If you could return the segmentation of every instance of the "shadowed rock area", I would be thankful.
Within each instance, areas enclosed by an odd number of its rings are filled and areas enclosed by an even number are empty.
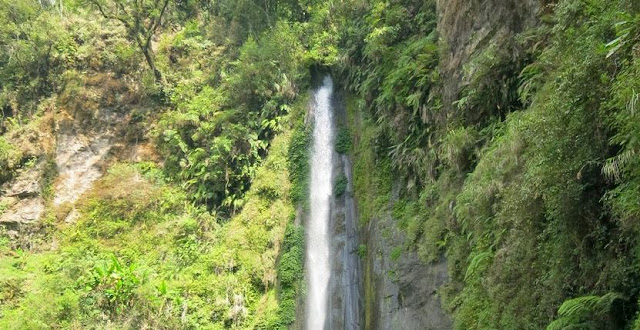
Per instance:
[[[397,221],[390,216],[373,219],[362,231],[363,240],[367,247],[366,265],[364,271],[365,289],[368,294],[366,304],[367,316],[367,327],[373,329],[451,329],[453,325],[450,317],[443,308],[438,292],[448,281],[446,261],[442,258],[439,262],[427,264],[419,259],[415,251],[404,251],[398,256],[394,257],[394,248],[401,247],[405,244],[405,236],[397,226]],[[395,184],[391,203],[393,204],[398,198],[399,185]]]
[[[349,156],[336,154],[333,159],[335,178],[344,177],[347,181],[346,189],[343,194],[334,198],[332,202],[331,227],[332,243],[332,275],[330,293],[331,329],[364,329],[364,315],[362,311],[363,300],[361,295],[362,287],[362,270],[361,260],[358,251],[359,240],[357,232],[357,216],[353,193],[352,165]],[[334,100],[334,112],[338,123],[345,123],[345,114],[342,94],[338,91]]]
[[[474,67],[467,67],[473,57],[485,50],[491,45],[499,49],[508,48],[513,61],[517,61],[522,54],[522,50],[515,46],[513,42],[516,35],[537,24],[543,1],[537,0],[516,1],[510,0],[473,1],[455,0],[438,0],[437,4],[438,18],[437,30],[446,49],[440,62],[441,77],[444,81],[442,93],[445,108],[451,107],[458,100],[461,89],[469,83],[468,78],[473,75]]]

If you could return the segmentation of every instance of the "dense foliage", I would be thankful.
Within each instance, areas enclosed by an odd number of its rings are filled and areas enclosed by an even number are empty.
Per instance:
[[[465,64],[465,85],[454,105],[440,104],[445,87],[438,78],[442,73],[438,57],[447,48],[434,37],[435,10],[430,2],[394,1],[374,1],[346,21],[345,61],[340,67],[357,101],[351,108],[357,144],[371,143],[372,152],[356,148],[356,195],[364,199],[363,221],[371,221],[381,212],[391,212],[406,231],[409,247],[429,262],[446,255],[452,282],[440,293],[454,317],[457,329],[573,328],[622,328],[634,324],[638,308],[638,247],[636,223],[638,215],[637,99],[639,22],[638,9],[634,2],[564,1],[551,5],[538,27],[506,43],[486,45]],[[394,172],[405,177],[404,196],[389,211],[386,199],[376,201],[377,196],[386,196],[385,187],[358,184],[358,166],[384,179],[383,160],[391,161]],[[371,119],[363,121],[358,111]]]
[[[306,100],[297,94],[308,82],[307,59],[303,55],[304,26],[287,20],[305,16],[297,3],[275,1],[263,11],[250,10],[264,3],[230,1],[213,4],[164,1],[63,1],[52,7],[36,1],[0,2],[3,26],[0,30],[0,107],[2,111],[0,130],[0,185],[34,168],[44,168],[40,184],[46,210],[39,226],[24,226],[16,236],[15,227],[1,227],[0,244],[0,328],[32,329],[41,328],[283,328],[295,321],[302,276],[303,232],[294,222],[294,205],[304,203],[305,197],[291,188],[290,179],[304,192],[306,147],[303,143],[297,167],[289,162],[291,131],[306,132],[303,123]],[[153,162],[116,163],[75,205],[52,203],[56,183],[56,137],[81,127],[99,133],[108,119],[98,120],[104,109],[127,120],[120,141],[133,145],[150,143]],[[250,27],[246,20],[250,11],[256,24]],[[8,208],[1,199],[0,217]]]
[[[288,194],[289,189],[286,166],[289,135],[282,135],[274,140],[271,157],[257,171],[253,187],[248,194],[250,201],[238,215],[221,227],[205,209],[184,204],[186,196],[178,189],[164,182],[163,173],[151,164],[117,165],[79,202],[81,216],[73,223],[60,223],[54,236],[59,248],[36,253],[11,250],[11,243],[3,239],[0,249],[2,256],[0,327],[16,329],[65,328],[101,328],[116,324],[120,327],[137,328],[276,328],[290,320],[291,307],[279,308],[277,281],[280,277],[289,299],[291,288],[298,285],[297,277],[302,266],[300,232],[290,221],[294,213]],[[282,261],[277,262],[280,248],[286,252]],[[294,272],[285,276],[278,273]]]
[[[536,27],[508,40],[486,39],[459,69],[463,87],[454,91],[445,82],[448,47],[438,33],[436,0],[259,1],[73,0],[55,2],[0,0],[0,185],[41,164],[47,168],[41,179],[46,207],[37,238],[26,243],[3,229],[0,233],[0,328],[284,328],[296,321],[301,290],[304,233],[294,222],[296,206],[305,208],[308,191],[309,126],[305,123],[305,93],[313,70],[331,70],[347,93],[348,127],[340,128],[335,149],[354,158],[354,187],[361,225],[391,214],[407,237],[407,245],[395,248],[393,260],[407,250],[415,251],[426,264],[446,256],[451,282],[439,292],[459,329],[582,328],[639,328],[640,272],[640,138],[640,9],[635,1],[565,0],[545,1]],[[150,143],[155,155],[149,162],[118,162],[74,205],[54,205],[56,135],[68,128],[70,120],[96,130],[96,116],[106,107],[130,120],[123,144]],[[338,196],[346,191],[346,177],[337,177],[333,188]],[[371,292],[365,292],[365,314],[370,313]],[[458,99],[450,105],[443,101],[453,92]],[[360,245],[360,256],[373,255]],[[7,208],[0,199],[0,217]]]

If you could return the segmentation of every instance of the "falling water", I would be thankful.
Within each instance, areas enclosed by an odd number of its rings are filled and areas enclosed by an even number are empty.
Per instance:
[[[329,234],[330,206],[332,194],[333,140],[334,133],[331,102],[333,91],[333,84],[332,79],[328,76],[323,79],[323,84],[315,93],[313,145],[311,163],[310,202],[310,216],[307,226],[307,252],[306,257],[307,263],[306,268],[308,276],[308,287],[306,319],[306,326],[308,330],[324,329],[328,305],[328,286],[330,278],[331,268],[329,258],[329,251],[330,241]]]

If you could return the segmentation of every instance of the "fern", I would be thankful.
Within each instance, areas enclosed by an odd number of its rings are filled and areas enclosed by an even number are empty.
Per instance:
[[[602,172],[606,179],[611,182],[620,182],[622,178],[622,174],[623,170],[627,164],[631,163],[637,156],[637,152],[634,150],[626,150],[618,155],[607,160],[602,168]]]
[[[492,252],[483,252],[474,256],[469,265],[465,274],[465,281],[467,281],[479,271],[483,267],[490,261],[493,256]]]
[[[627,145],[625,150],[614,157],[608,159],[605,163],[602,169],[602,172],[606,179],[611,182],[620,182],[625,168],[628,168],[631,163],[637,159],[638,151],[631,146]],[[634,91],[629,102],[626,104],[626,111],[628,115],[632,116],[635,114],[638,102],[640,99],[640,94]]]
[[[567,300],[562,304],[558,310],[558,314],[559,318],[548,325],[546,330],[557,330],[577,328],[598,328],[598,321],[603,322],[603,317],[610,312],[613,302],[619,299],[625,299],[622,295],[614,292],[610,292],[602,296],[583,296]]]

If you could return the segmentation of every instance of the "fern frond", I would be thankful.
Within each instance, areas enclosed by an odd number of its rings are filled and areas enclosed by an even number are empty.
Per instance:
[[[570,326],[571,324],[568,319],[562,318],[558,318],[560,319],[555,320],[547,326],[546,330],[563,330]]]
[[[627,103],[627,107],[626,108],[629,113],[633,115],[635,112],[638,102],[640,98],[640,94],[634,91],[630,101]]]
[[[562,317],[568,317],[577,316],[582,314],[592,309],[597,306],[599,301],[600,301],[601,297],[597,296],[584,296],[565,301],[561,306],[558,311],[558,315]]]
[[[622,175],[622,170],[625,166],[633,161],[637,157],[638,153],[636,150],[626,150],[618,155],[607,160],[602,168],[602,172],[606,179],[612,182],[617,182],[621,181]]]
[[[481,266],[485,265],[493,256],[493,252],[483,252],[479,254],[475,256],[474,256],[469,265],[465,274],[465,281],[469,280],[471,277],[477,273]]]
[[[613,302],[619,299],[625,299],[622,295],[614,292],[610,292],[602,296],[595,296],[595,295],[579,297],[567,300],[562,304],[558,310],[558,318],[547,326],[547,330],[566,330],[576,328],[596,328],[594,322],[606,314],[610,312]]]

